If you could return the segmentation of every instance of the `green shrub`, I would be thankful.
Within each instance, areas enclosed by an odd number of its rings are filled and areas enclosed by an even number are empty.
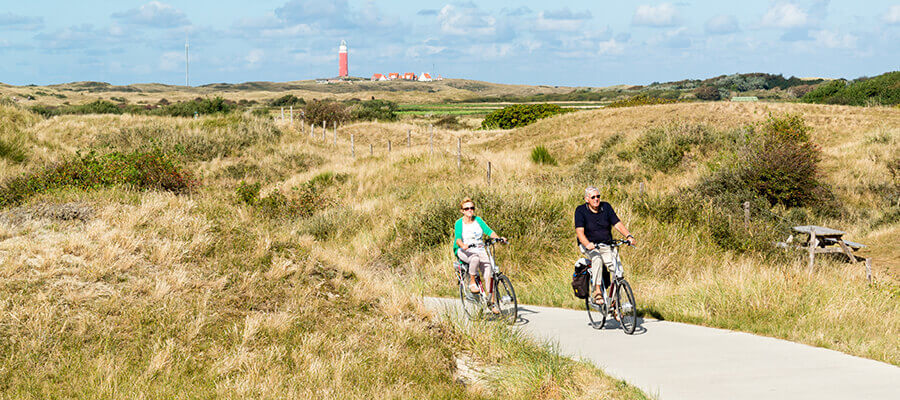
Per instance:
[[[434,126],[452,130],[458,130],[469,129],[470,127],[460,121],[456,115],[446,115],[439,118],[434,122]]]
[[[713,101],[720,100],[721,96],[718,89],[713,86],[704,86],[694,90],[694,93],[697,98],[701,100]]]
[[[78,105],[70,105],[59,107],[40,105],[33,106],[30,110],[35,113],[46,117],[50,117],[58,115],[68,115],[73,114],[77,115],[92,114],[122,114],[124,110],[114,103],[103,100],[97,100],[89,103]]]
[[[303,109],[304,120],[309,123],[320,125],[324,122],[331,124],[335,122],[339,123],[343,123],[350,120],[350,114],[345,105],[337,102],[325,100],[314,100],[306,103]]]
[[[201,115],[224,114],[232,111],[237,107],[232,103],[218,96],[212,99],[208,98],[203,99],[199,98],[192,101],[181,102],[168,105],[153,110],[152,114],[159,115],[181,117],[192,117],[196,114]]]
[[[257,182],[258,183],[249,184],[243,181],[241,181],[236,189],[236,193],[239,201],[246,204],[253,205],[259,200],[259,195],[261,188],[261,183]]]
[[[562,108],[554,104],[520,104],[506,107],[502,109],[493,111],[486,116],[481,125],[483,129],[511,129],[527,125],[540,119],[568,112],[571,111]]]
[[[0,207],[19,204],[31,196],[57,189],[72,188],[85,190],[113,186],[122,186],[139,190],[164,190],[179,193],[188,192],[198,185],[198,181],[173,158],[167,154],[157,150],[148,152],[121,153],[117,152],[101,155],[91,152],[85,155],[79,155],[68,161],[46,167],[39,171],[6,180],[0,184]]]
[[[306,103],[304,99],[297,97],[292,94],[288,94],[281,97],[272,100],[268,103],[272,107],[285,107],[302,105]]]
[[[557,165],[557,161],[556,160],[543,145],[538,145],[532,150],[531,154],[531,158],[533,162],[538,164]]]
[[[771,204],[781,204],[789,207],[818,204],[825,205],[833,197],[825,186],[819,182],[820,174],[818,165],[821,157],[821,150],[809,140],[809,129],[799,115],[786,115],[781,117],[770,116],[759,131],[750,130],[745,144],[738,149],[734,162],[701,181],[700,190],[709,195],[714,196],[721,193],[748,193],[765,198]]]
[[[236,196],[239,202],[253,206],[262,215],[270,219],[283,218],[307,218],[313,215],[318,211],[326,209],[334,203],[333,199],[326,195],[325,191],[329,186],[346,181],[349,176],[345,174],[336,174],[332,172],[324,172],[314,177],[300,186],[291,188],[290,197],[276,189],[264,197],[259,196],[262,185],[258,182],[251,184],[241,181],[236,190]]]
[[[386,121],[393,121],[397,119],[397,115],[396,113],[399,109],[397,104],[393,102],[385,100],[370,100],[360,102],[352,107],[351,116],[352,120],[362,120],[369,121],[373,120]]]
[[[686,153],[696,146],[709,147],[713,145],[722,146],[729,141],[726,135],[715,133],[706,126],[700,125],[671,124],[660,128],[654,128],[644,132],[635,143],[635,147],[632,153],[643,165],[651,169],[663,172],[668,172],[679,166],[682,162]]]
[[[665,104],[676,103],[680,102],[679,100],[656,97],[641,94],[625,99],[615,101],[606,106],[606,107],[610,108],[627,107],[648,105]]]
[[[801,100],[808,103],[835,104],[863,106],[872,104],[889,105],[895,105],[900,104],[900,71],[886,73],[872,78],[862,78],[848,84],[845,80],[837,80],[821,85],[804,95]]]

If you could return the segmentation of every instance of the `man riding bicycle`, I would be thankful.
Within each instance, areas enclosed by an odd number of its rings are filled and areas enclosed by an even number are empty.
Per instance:
[[[631,245],[635,245],[635,239],[618,217],[610,204],[601,200],[598,188],[592,186],[586,188],[584,194],[585,203],[577,207],[574,214],[575,230],[579,248],[584,255],[591,260],[592,269],[591,274],[595,278],[594,297],[596,303],[603,304],[600,275],[603,272],[607,288],[611,281],[608,277],[608,270],[614,268],[615,260],[609,246],[613,242],[612,233],[613,227],[622,234]]]

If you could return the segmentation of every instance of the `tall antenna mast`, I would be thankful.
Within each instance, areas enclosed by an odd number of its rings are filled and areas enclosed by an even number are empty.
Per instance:
[[[185,49],[185,59],[186,61],[185,66],[185,86],[189,86],[189,44],[188,37],[186,34]]]

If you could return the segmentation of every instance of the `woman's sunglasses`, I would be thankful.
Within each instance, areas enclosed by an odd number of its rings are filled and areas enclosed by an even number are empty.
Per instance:
[[[475,210],[475,207],[473,206],[471,207],[464,207],[461,209],[465,211],[470,210]]]

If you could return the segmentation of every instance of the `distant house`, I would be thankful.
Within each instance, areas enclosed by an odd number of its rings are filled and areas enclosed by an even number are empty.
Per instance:
[[[371,77],[371,81],[380,81],[388,79],[384,76],[385,75],[378,73],[376,73]]]
[[[409,72],[405,73],[404,73],[401,79],[406,80],[416,80],[416,76],[415,73]]]
[[[399,79],[400,75],[401,74],[394,72],[396,73],[389,73],[388,76],[388,80],[394,80]]]
[[[433,80],[430,74],[425,72],[423,72],[418,78],[419,81],[424,81],[426,82],[431,81]]]

